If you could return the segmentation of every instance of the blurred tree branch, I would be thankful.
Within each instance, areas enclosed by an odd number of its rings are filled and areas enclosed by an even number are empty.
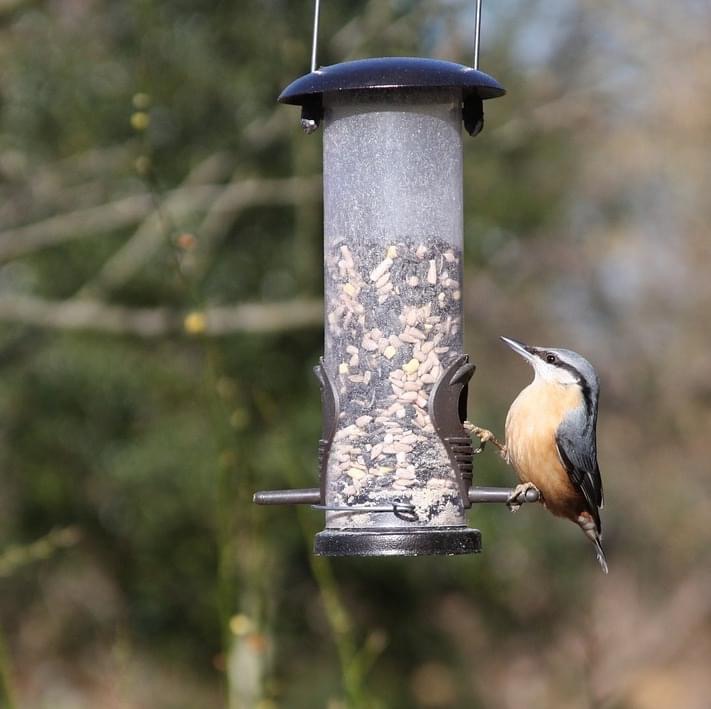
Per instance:
[[[240,332],[265,333],[321,326],[323,318],[323,306],[321,300],[297,300],[275,303],[251,303],[227,306],[215,306],[189,313],[169,308],[138,308],[113,305],[85,299],[77,299],[55,302],[33,297],[13,295],[0,297],[0,321],[22,323],[52,329],[76,331],[85,330],[115,334],[123,334],[149,338],[184,332],[197,335],[219,336]]]
[[[69,241],[93,236],[97,234],[129,226],[149,215],[154,207],[153,196],[149,193],[140,193],[98,206],[66,213],[37,222],[0,232],[0,262],[5,262],[45,248]],[[204,203],[217,194],[219,187],[213,186],[178,188],[169,194],[180,193],[181,208],[187,212]]]
[[[306,200],[321,199],[321,175],[310,177],[295,177],[269,180],[259,179],[249,179],[231,184],[217,197],[210,207],[202,223],[197,230],[198,244],[193,265],[190,269],[199,276],[206,269],[211,255],[214,251],[220,239],[224,237],[239,212],[251,206],[278,205],[300,205]]]
[[[99,206],[60,215],[34,223],[0,232],[0,262],[5,262],[51,246],[129,226],[154,214],[156,201],[153,195],[147,192],[127,197]],[[208,184],[204,185],[186,185],[165,193],[165,203],[172,208],[172,217],[176,219],[191,212],[205,208],[213,202],[219,205],[212,213],[224,220],[226,212],[232,217],[236,212],[247,207],[290,204],[303,199],[313,198],[320,193],[314,185],[320,184],[319,178],[249,179],[231,183],[226,186]],[[131,246],[129,250],[107,270],[117,279],[134,267],[138,246]],[[149,251],[142,245],[140,251],[143,256]]]
[[[10,229],[51,214],[68,212],[105,204],[109,194],[125,196],[127,184],[133,183],[133,178],[125,174],[131,163],[131,151],[128,145],[113,145],[108,147],[94,148],[48,164],[36,166],[22,151],[9,149],[0,151],[0,223],[3,229]]]
[[[46,559],[59,549],[66,548],[76,545],[80,541],[81,535],[80,529],[75,526],[68,526],[63,528],[52,530],[46,535],[26,545],[13,545],[0,553],[0,577],[7,577],[13,574],[17,569],[34,562]]]
[[[172,191],[164,201],[158,202],[160,195],[154,195],[156,206],[145,218],[131,237],[103,266],[95,277],[81,288],[79,294],[84,295],[100,291],[111,290],[130,280],[133,276],[158,249],[168,236],[165,227],[165,223],[172,220],[174,214],[178,216],[187,210],[182,190],[195,186],[212,183],[223,178],[226,169],[231,166],[231,161],[226,153],[215,153],[200,162],[187,176],[179,188]]]

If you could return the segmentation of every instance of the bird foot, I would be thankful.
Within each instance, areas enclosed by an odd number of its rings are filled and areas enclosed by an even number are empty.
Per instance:
[[[464,428],[472,435],[478,437],[480,440],[480,446],[473,452],[476,454],[483,452],[487,443],[490,442],[498,449],[501,456],[506,460],[507,456],[506,446],[499,441],[491,431],[474,425],[467,421],[464,424]]]
[[[517,512],[524,502],[531,501],[542,500],[542,495],[536,486],[530,482],[526,482],[516,486],[506,503],[511,512]],[[537,496],[535,500],[529,498],[528,491],[534,491]]]

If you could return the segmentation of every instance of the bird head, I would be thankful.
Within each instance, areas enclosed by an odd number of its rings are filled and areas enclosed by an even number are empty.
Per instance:
[[[501,337],[502,341],[529,362],[534,370],[536,379],[565,386],[571,386],[576,385],[590,392],[596,400],[599,387],[597,375],[590,362],[574,351],[558,348],[530,346],[509,338]]]

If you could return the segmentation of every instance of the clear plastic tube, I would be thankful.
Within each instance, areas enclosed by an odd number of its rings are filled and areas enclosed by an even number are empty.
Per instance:
[[[444,368],[462,352],[462,180],[461,95],[457,90],[433,90],[325,94],[324,174],[325,291],[326,309],[324,365],[339,397],[339,417],[327,469],[326,504],[337,509],[327,513],[327,526],[339,528],[383,526],[445,526],[466,524],[455,471],[433,427],[428,410],[429,394]],[[413,505],[415,514],[407,519],[393,513],[339,510],[389,504],[395,502]]]

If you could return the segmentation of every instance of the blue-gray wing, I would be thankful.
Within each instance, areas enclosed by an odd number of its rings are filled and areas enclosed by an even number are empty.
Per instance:
[[[593,517],[599,532],[601,527],[600,522],[599,510],[603,505],[603,491],[602,482],[597,460],[595,429],[594,425],[582,430],[564,421],[556,433],[556,442],[559,456],[573,484],[582,494],[586,502],[586,506]]]

